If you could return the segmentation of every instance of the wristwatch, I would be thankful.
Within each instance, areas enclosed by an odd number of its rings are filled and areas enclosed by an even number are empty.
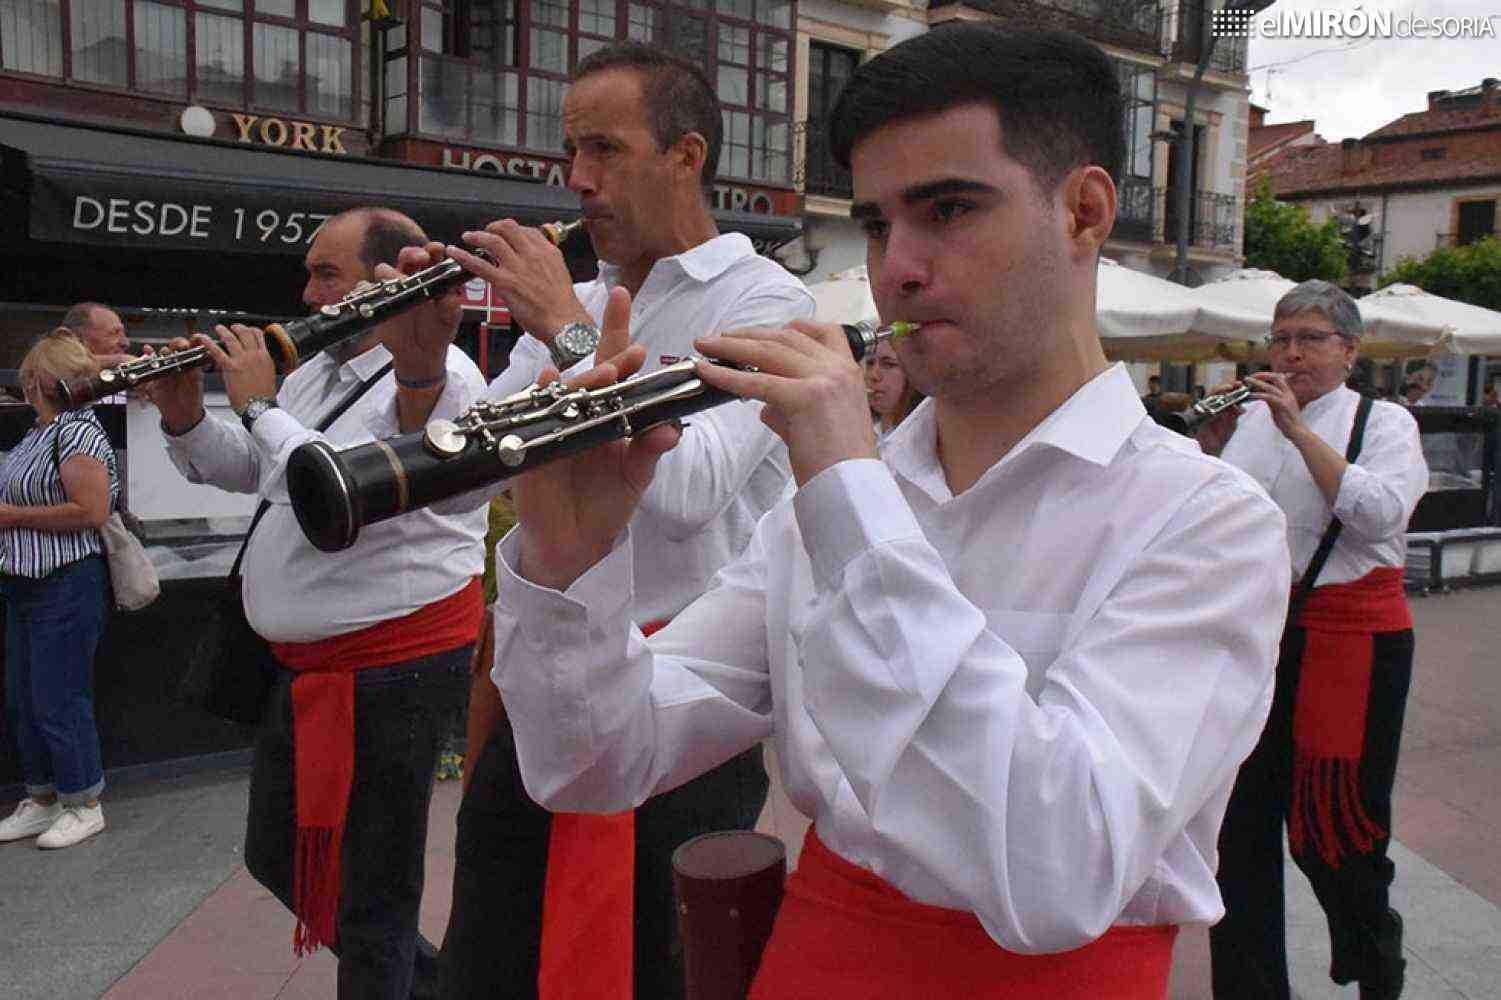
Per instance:
[[[277,407],[277,402],[275,398],[270,396],[258,396],[250,398],[241,414],[241,420],[247,430],[253,430],[253,423],[268,410]]]
[[[548,344],[549,352],[554,363],[561,373],[588,356],[595,351],[601,336],[598,327],[591,323],[575,321],[563,325]]]

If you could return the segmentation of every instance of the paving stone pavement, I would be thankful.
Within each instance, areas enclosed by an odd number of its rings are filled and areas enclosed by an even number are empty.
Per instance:
[[[245,873],[241,862],[247,777],[241,769],[135,783],[105,792],[106,832],[81,846],[58,852],[38,852],[29,841],[0,846],[0,992],[2,1000],[202,1000],[285,1000],[334,997],[334,960],[324,951],[299,961],[291,952],[291,917]],[[1409,1000],[1492,1000],[1501,996],[1501,806],[1495,776],[1501,763],[1501,675],[1495,651],[1501,647],[1501,589],[1478,589],[1414,600],[1419,657],[1406,725],[1397,786],[1394,903],[1406,916]],[[1327,978],[1328,942],[1323,918],[1299,872],[1288,870],[1289,952],[1295,991],[1300,1000],[1355,1000],[1356,988],[1336,988]],[[441,940],[450,895],[457,783],[442,782],[433,798],[422,928],[431,940]],[[1171,994],[1173,1000],[1208,1000],[1207,930],[1187,928],[1179,938]],[[778,834],[796,851],[805,822],[782,797],[771,800],[761,825]]]

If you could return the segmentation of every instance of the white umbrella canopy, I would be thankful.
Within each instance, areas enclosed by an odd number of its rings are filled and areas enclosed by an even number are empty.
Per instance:
[[[1265,334],[1265,325],[1255,313],[1202,302],[1190,289],[1102,257],[1097,279],[1097,320],[1107,355],[1119,360],[1192,362],[1225,359],[1234,355],[1236,343],[1256,340]]]
[[[1438,345],[1462,354],[1484,354],[1501,353],[1501,312],[1436,295],[1412,285],[1399,283],[1377,290],[1358,301],[1365,329],[1365,339],[1382,345],[1391,344],[1407,353],[1427,353]]]
[[[1429,354],[1444,347],[1447,337],[1445,326],[1429,300],[1438,299],[1412,286],[1392,286],[1357,300],[1364,328],[1360,353],[1371,358],[1394,358]],[[1248,319],[1259,325],[1259,332],[1247,336],[1244,343],[1225,353],[1236,360],[1248,360],[1262,353],[1261,342],[1269,331],[1277,302],[1298,283],[1267,270],[1243,269],[1193,290],[1192,294],[1205,309]],[[1501,345],[1501,314],[1479,309],[1492,317],[1496,344]],[[1440,302],[1471,310],[1478,308],[1440,298]],[[1482,324],[1471,323],[1473,329],[1482,330]]]
[[[1221,345],[1228,340],[1256,336],[1257,319],[1217,313],[1204,320],[1200,305],[1190,297],[1187,289],[1151,275],[1127,268],[1108,258],[1101,258],[1097,283],[1097,322],[1107,356],[1115,360],[1165,360],[1188,361],[1218,358]],[[820,321],[850,323],[862,320],[879,321],[864,264],[808,286],[816,304],[815,318]]]
[[[1225,360],[1246,361],[1257,356],[1269,331],[1276,303],[1297,284],[1270,270],[1256,269],[1240,269],[1193,289],[1190,293],[1205,315],[1217,317],[1237,325],[1239,332],[1234,344],[1226,344],[1221,353]]]
[[[870,290],[866,265],[861,265],[833,274],[828,279],[806,286],[816,302],[815,320],[821,322],[849,324],[867,320],[878,322],[879,318]]]

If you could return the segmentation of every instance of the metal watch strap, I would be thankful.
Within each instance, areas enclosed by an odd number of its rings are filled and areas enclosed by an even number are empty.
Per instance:
[[[251,430],[255,421],[268,410],[278,406],[275,396],[256,396],[249,400],[241,414],[241,421],[247,430]]]

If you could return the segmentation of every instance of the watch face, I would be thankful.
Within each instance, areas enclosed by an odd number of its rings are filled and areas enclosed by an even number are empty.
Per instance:
[[[592,326],[580,323],[573,323],[564,326],[556,338],[566,351],[581,358],[594,351],[599,341],[599,331]]]

